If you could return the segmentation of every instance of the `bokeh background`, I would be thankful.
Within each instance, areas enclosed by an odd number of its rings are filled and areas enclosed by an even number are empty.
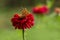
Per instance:
[[[26,7],[31,13],[31,8],[37,5],[43,5],[43,4],[48,6],[50,9],[49,15],[46,15],[42,17],[39,15],[33,14],[35,19],[35,25],[29,30],[28,28],[25,32],[25,40],[60,40],[60,16],[56,16],[54,12],[54,8],[56,7],[60,7],[60,0],[0,0],[0,40],[23,40],[22,37],[22,30],[15,30],[12,25],[11,23],[11,19],[14,14],[16,13],[20,13],[20,9],[24,7]]]

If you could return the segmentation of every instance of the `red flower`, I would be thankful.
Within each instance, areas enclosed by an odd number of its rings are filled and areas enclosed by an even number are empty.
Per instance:
[[[35,13],[39,13],[39,11],[37,7],[35,7],[31,10]]]
[[[40,7],[36,7],[32,9],[33,11],[33,13],[41,14],[45,14],[49,12],[49,8],[47,6],[44,6]]]
[[[27,16],[23,17],[20,16],[22,15],[15,14],[13,18],[11,20],[12,24],[15,28],[16,29],[24,29],[31,28],[34,24],[34,18],[32,14],[28,14]]]
[[[44,14],[45,11],[44,8],[39,8],[38,11],[39,9],[39,14]]]

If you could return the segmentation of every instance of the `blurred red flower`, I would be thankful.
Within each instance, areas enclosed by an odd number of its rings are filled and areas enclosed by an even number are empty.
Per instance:
[[[44,6],[39,7],[35,7],[32,9],[33,13],[42,14],[47,14],[49,12],[49,8],[48,7],[44,5]]]
[[[34,18],[32,14],[28,14],[27,16],[23,17],[19,16],[21,15],[15,14],[13,18],[11,20],[12,24],[15,28],[16,29],[23,29],[32,28],[30,27],[34,25]]]
[[[32,11],[35,13],[39,13],[39,11],[37,7],[33,7],[35,8],[32,8]]]

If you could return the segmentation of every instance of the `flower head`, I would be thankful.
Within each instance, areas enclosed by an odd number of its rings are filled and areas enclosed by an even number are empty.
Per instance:
[[[34,7],[36,8],[32,9],[34,13],[41,14],[47,14],[49,12],[49,8],[48,7],[44,5],[45,6],[38,7]]]
[[[13,18],[11,20],[12,24],[15,28],[16,29],[24,29],[31,28],[34,24],[34,19],[33,15],[26,11],[28,10],[24,9],[22,10],[22,14],[18,15],[20,14],[15,14]]]
[[[56,7],[54,11],[55,11],[55,13],[59,14],[60,12],[60,8]]]
[[[38,7],[33,7],[35,8],[32,8],[33,13],[39,13]]]

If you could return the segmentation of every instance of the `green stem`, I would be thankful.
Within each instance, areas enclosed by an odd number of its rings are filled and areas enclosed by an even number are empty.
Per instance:
[[[22,31],[23,36],[23,40],[25,40],[24,37],[24,28]]]

